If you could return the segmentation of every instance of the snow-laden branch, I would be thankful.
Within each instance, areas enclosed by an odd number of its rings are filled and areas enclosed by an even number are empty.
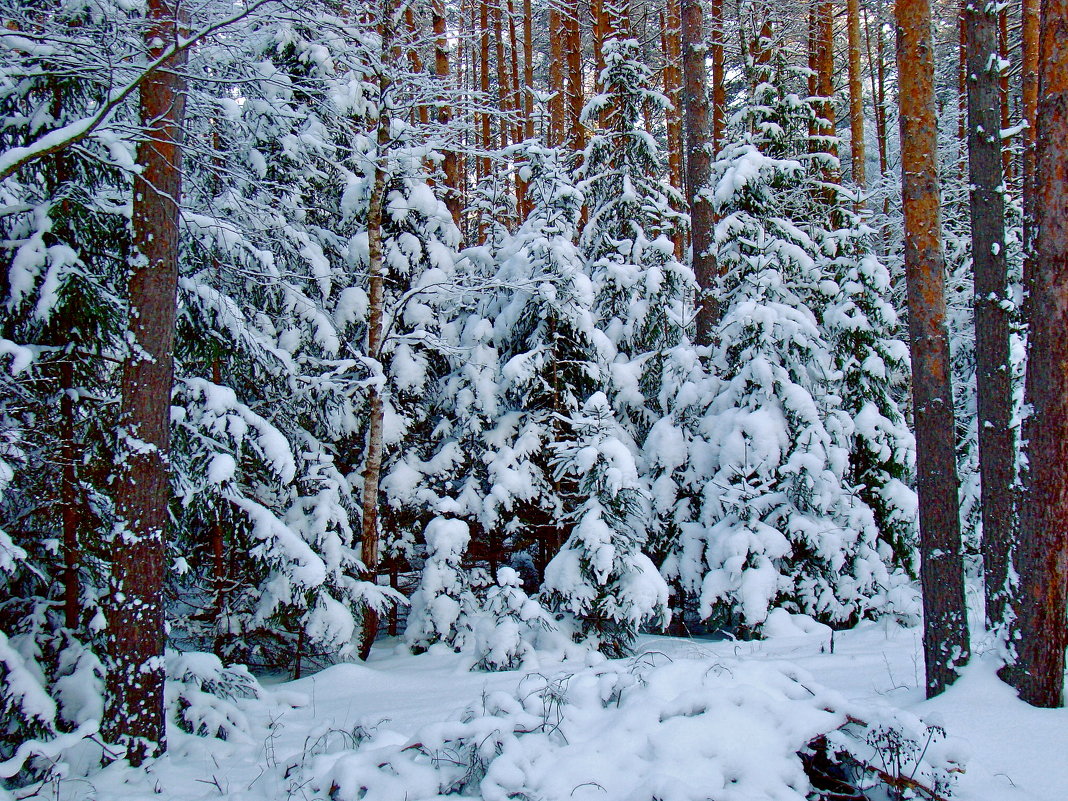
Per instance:
[[[132,80],[110,91],[107,101],[92,116],[75,121],[49,132],[30,145],[12,148],[0,154],[0,181],[4,180],[26,165],[61,151],[83,140],[105,122],[117,108],[151,76],[173,58],[218,31],[242,20],[263,6],[280,0],[256,0],[248,6],[234,15],[206,26],[187,38],[179,38]]]

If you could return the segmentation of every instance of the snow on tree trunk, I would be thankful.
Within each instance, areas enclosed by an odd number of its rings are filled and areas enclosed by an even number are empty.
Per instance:
[[[1002,183],[1000,102],[998,94],[997,11],[991,4],[965,3],[963,20],[967,29],[968,145],[970,184],[971,246],[974,285],[977,422],[982,504],[982,544],[987,626],[992,629],[1003,624],[1007,609],[1014,510],[1016,444],[1013,425],[1012,368],[1010,357],[1010,307],[1005,230],[1005,198]]]
[[[1024,428],[1026,462],[1022,494],[1018,557],[1019,587],[1015,633],[1017,661],[1010,675],[1023,700],[1036,706],[1055,707],[1063,706],[1068,578],[1068,367],[1065,360],[1064,333],[1068,324],[1068,63],[1068,1],[1046,0],[1042,3],[1040,61],[1040,83],[1037,117],[1037,164],[1035,217],[1037,233],[1033,276],[1029,284],[1030,331],[1025,398],[1031,409]]]
[[[720,313],[720,299],[715,296],[719,274],[714,249],[714,208],[706,192],[710,176],[713,155],[710,151],[711,142],[702,3],[698,0],[681,0],[683,81],[682,97],[687,155],[686,161],[685,192],[690,215],[692,266],[700,291],[697,319],[696,342],[702,345],[710,345],[712,332]]]
[[[107,703],[103,724],[104,740],[125,747],[128,760],[135,765],[166,750],[163,691],[164,677],[164,626],[163,585],[170,479],[168,462],[178,266],[178,216],[181,193],[181,131],[184,120],[185,81],[180,72],[184,59],[177,58],[145,80],[140,93],[140,118],[148,133],[138,146],[137,159],[142,171],[135,177],[132,226],[134,248],[129,277],[128,353],[124,360],[117,451],[116,522],[107,613]],[[150,57],[156,58],[179,38],[179,8],[171,0],[150,0],[146,10],[149,26],[144,36]]]
[[[896,7],[903,194],[905,229],[905,258],[913,379],[913,403],[917,445],[917,479],[921,540],[921,576],[924,604],[924,647],[927,695],[934,696],[955,680],[958,668],[968,661],[969,645],[964,591],[956,474],[955,439],[940,221],[931,13],[929,0],[898,0]]]

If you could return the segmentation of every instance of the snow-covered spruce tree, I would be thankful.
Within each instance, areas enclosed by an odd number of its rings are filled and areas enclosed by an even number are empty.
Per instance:
[[[462,561],[470,539],[470,532],[466,523],[458,519],[436,517],[428,524],[425,532],[426,560],[421,573],[419,586],[411,600],[411,608],[404,636],[406,644],[415,653],[423,652],[436,643],[442,643],[458,652],[473,645],[477,603]]]
[[[462,331],[462,298],[455,264],[460,234],[446,206],[429,185],[424,162],[430,148],[420,143],[422,133],[394,122],[395,141],[388,159],[388,178],[382,234],[384,257],[384,337],[380,360],[384,374],[382,400],[384,408],[383,453],[380,512],[382,521],[383,557],[394,569],[412,560],[420,531],[431,515],[446,511],[434,505],[435,498],[424,490],[424,476],[433,469],[427,465],[440,436],[439,397],[441,382],[456,361],[456,346]],[[361,246],[358,259],[367,258]]]
[[[834,364],[833,347],[818,323],[832,286],[818,239],[804,229],[815,196],[804,165],[795,157],[804,152],[811,107],[790,89],[803,87],[799,73],[790,74],[781,55],[773,53],[754,73],[752,98],[734,120],[743,130],[739,141],[725,146],[715,163],[713,196],[719,216],[717,257],[725,275],[720,297],[725,310],[716,332],[713,365],[721,381],[699,427],[709,450],[704,454],[705,482],[698,526],[686,526],[671,564],[686,589],[700,593],[700,615],[752,629],[760,626],[772,605],[842,623],[868,612],[875,594],[888,585],[888,571],[876,548],[878,533],[872,513],[849,482],[849,458],[854,428],[838,391],[843,377]]]
[[[206,108],[194,118],[208,122],[187,136],[193,154],[185,210],[185,266],[179,334],[175,483],[181,511],[175,541],[185,575],[174,582],[183,603],[173,609],[178,631],[222,655],[262,664],[296,666],[304,655],[350,656],[362,608],[388,606],[389,596],[363,580],[353,523],[360,513],[337,444],[357,435],[370,370],[362,366],[358,329],[363,324],[368,297],[353,256],[359,208],[350,196],[365,167],[354,134],[367,110],[364,88],[365,68],[359,31],[321,9],[314,29],[303,15],[278,15],[232,32],[242,42],[211,49],[210,70],[243,83],[242,104],[225,94],[191,93],[190,102]]]
[[[835,368],[841,373],[841,408],[854,423],[848,479],[873,512],[881,543],[892,551],[882,553],[885,562],[902,567],[911,575],[916,576],[917,505],[912,487],[916,445],[901,404],[905,400],[909,375],[909,356],[896,313],[890,302],[890,273],[871,251],[871,230],[846,207],[844,198],[834,215],[842,223],[837,229],[820,232],[821,249],[829,275],[838,287],[823,312],[823,328],[832,342]]]
[[[570,523],[565,518],[574,505],[574,479],[554,471],[552,446],[571,437],[563,421],[577,413],[585,399],[605,385],[604,354],[610,346],[594,325],[592,315],[593,291],[574,241],[582,196],[569,179],[564,154],[533,139],[521,144],[518,156],[528,180],[528,199],[533,206],[524,224],[501,252],[497,282],[502,289],[499,300],[483,317],[493,320],[493,341],[502,366],[499,377],[497,418],[486,434],[482,457],[489,485],[481,513],[486,526],[513,540],[515,550],[532,549],[533,563],[539,575],[567,537]]]
[[[538,601],[524,592],[519,574],[509,566],[498,569],[495,585],[488,589],[481,616],[476,627],[476,669],[494,671],[513,670],[519,668],[533,656],[538,632],[555,629],[552,617]]]
[[[568,539],[547,566],[541,595],[552,609],[573,614],[579,625],[576,637],[609,657],[629,656],[641,625],[664,626],[668,618],[668,587],[652,562],[643,552],[648,504],[633,457],[633,443],[617,422],[605,393],[597,391],[569,421],[570,438],[553,444],[556,476],[571,476],[575,484],[576,507],[567,514],[573,525]]]
[[[653,87],[651,71],[641,60],[637,40],[612,38],[603,47],[605,67],[600,76],[599,91],[584,108],[582,119],[597,127],[583,155],[580,188],[585,198],[589,216],[579,241],[595,291],[595,319],[617,351],[611,367],[614,390],[612,400],[634,438],[643,438],[651,425],[664,411],[661,393],[667,350],[685,340],[686,306],[696,286],[692,271],[675,257],[672,237],[685,223],[685,216],[676,210],[684,204],[678,192],[665,181],[663,160],[653,134],[643,128],[644,114],[649,107],[659,110],[671,107],[667,98]]]

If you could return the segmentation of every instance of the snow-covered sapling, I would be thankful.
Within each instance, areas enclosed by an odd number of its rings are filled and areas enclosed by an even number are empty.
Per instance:
[[[437,642],[443,643],[457,651],[463,650],[471,641],[473,629],[472,618],[477,608],[477,602],[471,590],[469,578],[462,565],[462,558],[471,537],[467,523],[461,520],[437,517],[429,523],[425,532],[427,553],[418,588],[411,600],[411,611],[405,632],[405,642],[414,653],[421,653]]]
[[[498,569],[496,585],[490,588],[487,593],[484,614],[477,631],[477,648],[478,659],[474,668],[482,670],[510,670],[518,668],[534,653],[537,632],[554,628],[551,616],[537,600],[527,595],[522,588],[520,575],[509,566]]]

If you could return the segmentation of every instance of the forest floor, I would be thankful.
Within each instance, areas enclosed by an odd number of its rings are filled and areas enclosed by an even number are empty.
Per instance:
[[[43,789],[40,797],[136,801],[142,799],[303,801],[330,795],[301,771],[312,751],[318,755],[355,746],[349,734],[360,724],[394,732],[381,742],[411,743],[433,723],[459,718],[464,709],[482,702],[496,690],[514,694],[523,672],[485,673],[468,671],[469,659],[452,653],[406,654],[397,640],[379,642],[368,663],[337,665],[300,680],[271,685],[263,699],[249,706],[248,738],[226,742],[173,732],[168,754],[141,771],[116,764],[85,779],[71,776]],[[1068,710],[1037,710],[1024,705],[995,675],[997,664],[991,656],[978,655],[952,688],[934,701],[923,700],[920,629],[877,621],[835,635],[833,654],[825,629],[749,642],[715,641],[654,636],[642,637],[639,650],[647,663],[691,662],[707,673],[718,665],[734,677],[765,676],[771,671],[797,672],[860,708],[902,709],[945,729],[964,765],[951,797],[963,801],[1063,801],[1068,798]],[[626,795],[593,782],[564,796],[624,801]],[[417,781],[412,790],[368,792],[365,798],[404,801],[438,797],[420,794]],[[585,667],[569,662],[540,665],[541,675],[581,671]],[[683,760],[677,766],[698,775],[703,766]],[[785,795],[756,795],[752,799],[796,797]],[[716,798],[750,798],[728,793]],[[627,764],[612,769],[626,773]]]

